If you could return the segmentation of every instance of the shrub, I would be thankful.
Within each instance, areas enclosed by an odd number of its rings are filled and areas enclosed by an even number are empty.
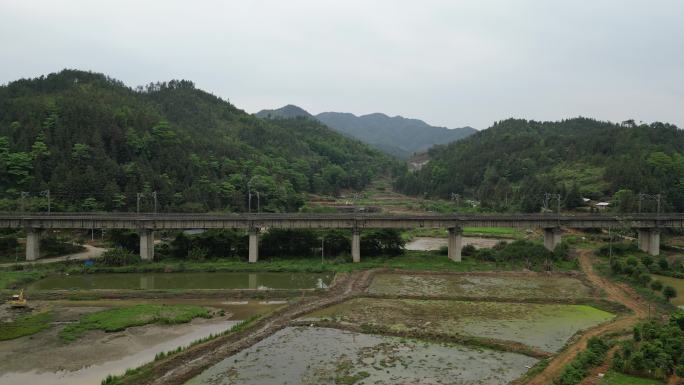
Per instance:
[[[671,316],[669,322],[650,321],[635,326],[632,340],[622,342],[620,350],[616,353],[613,363],[615,369],[622,372],[650,378],[664,379],[670,376],[673,372],[677,372],[684,363],[684,311],[681,310]]]
[[[646,273],[641,273],[638,277],[638,281],[641,285],[646,286],[648,285],[651,280],[652,279],[650,275]]]
[[[476,249],[474,245],[470,244],[463,246],[462,251],[462,255],[465,256],[471,256],[475,254],[477,250]],[[444,247],[448,249],[448,247],[446,246],[442,246]]]
[[[645,255],[641,257],[641,263],[647,267],[650,267],[654,262],[653,258],[649,255]]]
[[[188,252],[187,258],[190,260],[198,261],[202,261],[206,259],[207,257],[207,250],[205,247],[197,246],[193,246]]]
[[[636,267],[637,266],[639,262],[637,258],[634,256],[629,256],[625,261],[628,266]]]
[[[675,288],[671,286],[665,286],[663,290],[663,296],[669,301],[673,298],[677,297],[677,292]]]
[[[576,357],[564,370],[560,377],[554,381],[554,385],[575,385],[581,382],[588,374],[590,368],[601,364],[609,347],[607,343],[602,339],[593,336],[588,342],[587,349],[579,353]]]
[[[107,266],[125,266],[135,264],[141,262],[141,259],[139,255],[131,253],[129,250],[122,248],[114,248],[107,251],[103,253],[101,258],[98,263]]]
[[[116,248],[122,248],[128,250],[132,252],[137,252],[139,249],[139,235],[136,231],[127,229],[124,230],[120,229],[114,229],[108,232],[108,237],[112,243]]]
[[[625,267],[622,261],[616,258],[613,258],[610,263],[611,267],[611,271],[615,274],[619,274],[623,272]]]
[[[597,254],[604,256],[610,256],[612,249],[612,255],[625,255],[637,251],[637,246],[633,243],[615,243],[611,244],[606,244],[600,247]]]
[[[669,270],[669,264],[666,258],[660,258],[658,262],[658,265],[661,270]]]
[[[651,282],[651,289],[655,291],[659,291],[663,289],[663,285],[661,281],[655,280]]]

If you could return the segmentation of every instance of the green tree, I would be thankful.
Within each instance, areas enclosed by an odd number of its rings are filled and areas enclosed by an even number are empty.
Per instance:
[[[663,289],[663,285],[661,281],[655,280],[651,282],[651,289],[655,291],[659,291]]]
[[[665,286],[663,289],[663,296],[669,301],[673,298],[677,297],[677,292],[675,288],[671,286]]]
[[[91,148],[87,144],[79,143],[75,143],[72,148],[71,153],[72,160],[83,161],[90,159],[91,153],[90,155]]]

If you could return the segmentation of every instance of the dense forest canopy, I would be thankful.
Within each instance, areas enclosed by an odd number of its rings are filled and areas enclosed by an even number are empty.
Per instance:
[[[409,194],[448,198],[453,193],[480,201],[483,207],[498,210],[539,212],[545,192],[560,194],[567,209],[580,205],[582,196],[593,199],[613,199],[615,207],[623,211],[637,211],[636,193],[663,194],[663,210],[684,211],[684,133],[674,125],[659,123],[637,125],[632,120],[617,124],[584,118],[577,118],[557,122],[542,122],[512,119],[496,123],[490,128],[457,142],[432,148],[429,152],[431,160],[418,172],[405,174],[397,179],[395,188]]]
[[[339,134],[316,122],[302,119],[265,121],[250,115],[219,98],[195,88],[193,83],[185,80],[156,83],[134,89],[101,74],[71,70],[32,79],[22,79],[0,87],[0,210],[13,210],[26,203],[26,209],[45,210],[46,198],[40,196],[41,192],[50,191],[53,210],[135,210],[140,196],[141,210],[151,211],[155,194],[159,211],[248,211],[248,191],[254,194],[252,210],[256,210],[256,193],[262,211],[296,211],[303,203],[303,194],[309,192],[333,194],[344,188],[361,189],[376,175],[396,166],[393,160],[362,143]]]

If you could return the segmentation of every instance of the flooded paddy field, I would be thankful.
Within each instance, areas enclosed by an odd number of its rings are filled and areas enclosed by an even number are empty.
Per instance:
[[[397,331],[419,331],[439,333],[447,335],[460,335],[516,342],[549,352],[559,351],[572,336],[579,331],[592,327],[613,318],[613,314],[588,306],[580,305],[484,302],[446,300],[358,298],[311,313],[304,319],[329,319],[344,323],[385,327]]]
[[[97,384],[109,374],[120,374],[129,368],[133,368],[153,360],[157,353],[173,350],[181,346],[186,346],[196,340],[226,331],[238,322],[257,314],[267,314],[285,305],[264,301],[213,300],[116,300],[70,301],[33,301],[31,306],[40,311],[50,311],[53,316],[53,322],[49,328],[36,334],[0,342],[0,384],[65,385],[88,385]],[[163,304],[199,305],[215,310],[217,315],[209,319],[197,318],[188,323],[173,325],[152,324],[134,327],[118,332],[89,331],[76,341],[68,342],[60,338],[59,333],[66,326],[79,320],[82,316],[104,310],[141,304]]]
[[[524,355],[456,345],[430,343],[393,337],[370,335],[328,328],[306,327],[288,327],[263,340],[249,348],[225,359],[186,383],[186,385],[222,385],[341,384],[394,384],[398,383],[423,384],[459,384],[482,385],[505,384],[523,375],[538,360]]]
[[[369,294],[388,295],[439,296],[485,298],[506,298],[523,300],[527,298],[552,299],[575,299],[592,297],[592,289],[579,279],[567,276],[532,274],[505,274],[501,273],[496,275],[480,274],[376,274],[368,290]]]
[[[28,291],[51,290],[91,290],[95,289],[102,290],[136,289],[140,290],[171,289],[185,290],[202,289],[311,289],[326,288],[334,278],[334,273],[302,273],[268,272],[253,273],[237,272],[181,272],[177,273],[109,273],[62,275],[52,275],[28,285]]]

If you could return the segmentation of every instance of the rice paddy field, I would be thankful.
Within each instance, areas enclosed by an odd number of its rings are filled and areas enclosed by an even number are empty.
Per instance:
[[[526,274],[508,275],[503,273],[485,275],[473,274],[379,274],[375,276],[368,290],[369,294],[388,295],[436,296],[492,298],[525,299],[534,298],[567,300],[591,297],[593,293],[591,288],[579,279],[567,276],[551,275]]]
[[[463,335],[488,339],[517,342],[548,352],[557,352],[577,332],[597,325],[613,318],[613,314],[585,305],[542,304],[441,300],[357,298],[313,313],[306,319],[327,319],[339,322],[360,325],[382,326],[398,331],[420,331],[450,335]]]
[[[226,385],[230,384],[253,385],[308,384],[461,384],[480,385],[505,384],[520,376],[536,363],[536,359],[519,354],[485,349],[366,334],[328,328],[306,327],[290,327],[282,330],[251,347],[225,359],[190,381],[185,385]]]

